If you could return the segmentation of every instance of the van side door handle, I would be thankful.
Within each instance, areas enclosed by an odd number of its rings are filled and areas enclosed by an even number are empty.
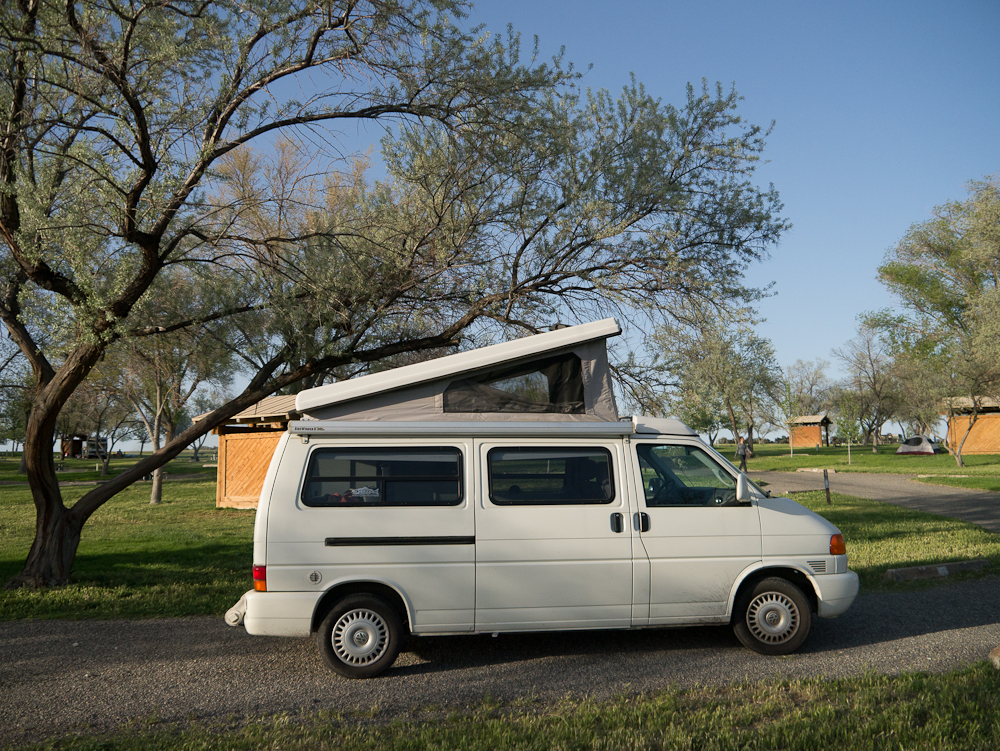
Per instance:
[[[635,531],[644,532],[648,532],[650,528],[650,519],[647,513],[641,512],[636,512],[633,517],[633,523]]]
[[[613,532],[618,533],[624,532],[623,531],[624,526],[623,521],[623,515],[620,513],[611,513],[611,527]]]

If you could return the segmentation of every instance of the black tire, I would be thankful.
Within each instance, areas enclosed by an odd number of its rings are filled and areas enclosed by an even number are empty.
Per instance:
[[[391,666],[399,653],[403,632],[402,622],[398,613],[390,604],[380,597],[368,594],[356,594],[347,597],[337,603],[321,622],[316,638],[324,659],[331,669],[346,678],[369,678],[379,675]]]
[[[767,655],[782,655],[792,653],[800,647],[808,635],[811,625],[810,601],[798,586],[782,578],[773,577],[762,580],[743,591],[737,599],[732,626],[736,636],[743,645],[756,652]]]

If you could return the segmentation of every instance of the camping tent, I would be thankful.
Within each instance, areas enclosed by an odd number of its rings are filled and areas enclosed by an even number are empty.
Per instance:
[[[944,453],[946,450],[927,436],[917,435],[905,440],[896,451],[896,455],[932,455],[936,453]]]

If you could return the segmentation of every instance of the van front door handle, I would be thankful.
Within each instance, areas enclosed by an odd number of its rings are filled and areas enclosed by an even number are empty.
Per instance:
[[[648,532],[650,528],[650,519],[647,513],[641,512],[636,512],[633,517],[633,523],[635,531],[644,532]]]
[[[623,531],[624,526],[623,521],[623,515],[620,513],[611,513],[611,527],[613,532],[618,533],[624,532]]]

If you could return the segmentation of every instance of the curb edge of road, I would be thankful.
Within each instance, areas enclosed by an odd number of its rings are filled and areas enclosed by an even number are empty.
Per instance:
[[[991,567],[990,561],[985,559],[977,559],[969,561],[954,562],[938,565],[932,565],[890,569],[883,574],[883,580],[900,582],[913,580],[943,577],[962,571],[977,571]]]

